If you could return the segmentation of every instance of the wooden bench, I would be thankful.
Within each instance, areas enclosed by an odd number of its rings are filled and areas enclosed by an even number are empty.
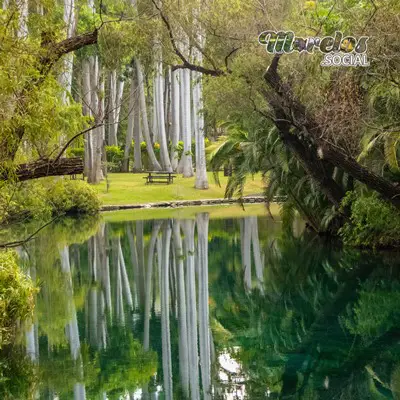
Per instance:
[[[148,176],[142,178],[146,180],[146,184],[160,183],[164,183],[169,184],[173,183],[173,179],[177,176],[172,173],[173,172],[161,171],[148,171]]]

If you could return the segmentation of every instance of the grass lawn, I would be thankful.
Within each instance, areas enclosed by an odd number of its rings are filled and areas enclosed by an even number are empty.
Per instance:
[[[146,185],[144,177],[148,174],[118,173],[110,173],[108,177],[109,187],[107,192],[107,186],[105,181],[95,187],[103,204],[106,205],[113,205],[150,203],[162,201],[187,200],[194,200],[223,198],[228,177],[224,177],[220,173],[221,188],[214,181],[213,174],[208,172],[209,184],[209,190],[198,190],[194,188],[195,178],[183,178],[180,174],[174,179],[174,183],[170,185],[164,184],[154,184]],[[249,177],[245,190],[245,195],[257,195],[263,193],[262,180],[260,174],[253,178]]]
[[[133,221],[138,220],[161,219],[173,218],[184,219],[194,219],[198,213],[204,212],[209,214],[209,219],[234,218],[241,218],[249,216],[266,216],[267,214],[266,209],[264,204],[246,204],[243,209],[240,205],[235,204],[233,205],[203,206],[199,207],[185,207],[174,209],[168,208],[123,210],[106,212],[102,213],[103,220],[107,222]],[[274,218],[280,219],[279,214],[280,205],[276,204],[271,204],[270,210]]]

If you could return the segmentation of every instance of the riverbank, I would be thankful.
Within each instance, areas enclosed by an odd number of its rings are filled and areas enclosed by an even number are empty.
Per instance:
[[[186,201],[208,201],[215,200],[220,201],[224,200],[225,194],[225,190],[228,179],[220,174],[220,186],[215,183],[213,175],[210,171],[208,174],[209,185],[209,189],[205,190],[194,189],[195,177],[183,178],[180,174],[174,179],[174,183],[170,185],[160,184],[146,185],[144,177],[148,174],[118,173],[110,173],[107,180],[94,187],[103,205],[101,210],[111,210],[124,209],[126,208],[115,208],[118,206],[125,206],[128,208],[144,208],[151,204],[162,203],[161,207],[169,207],[165,203],[183,204],[178,206],[184,206]],[[262,175],[257,175],[253,178],[250,176],[246,185],[243,195],[247,197],[258,197],[262,196],[263,190]],[[196,203],[188,205],[200,205]],[[211,203],[214,204],[223,204],[221,203]]]
[[[105,205],[101,206],[100,211],[112,211],[132,209],[139,209],[162,208],[175,208],[211,205],[220,205],[233,204],[237,203],[250,204],[263,203],[265,200],[263,196],[249,196],[245,197],[240,201],[237,199],[223,199],[225,198],[217,199],[189,200],[175,201],[165,201],[149,203],[137,204],[135,203],[131,204],[109,205]]]

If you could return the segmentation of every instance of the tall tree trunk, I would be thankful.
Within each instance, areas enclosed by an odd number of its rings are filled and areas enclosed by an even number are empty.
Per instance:
[[[117,70],[112,70],[109,74],[109,90],[108,113],[109,129],[108,136],[108,146],[117,146],[117,135],[116,118],[117,110],[116,112],[117,104]]]
[[[102,145],[101,128],[97,127],[90,132],[89,137],[90,137],[91,163],[88,178],[88,183],[98,184],[100,181],[102,176],[101,167],[101,159]],[[99,100],[99,64],[97,56],[90,56],[91,70],[91,109],[93,113],[96,125],[101,123],[102,117],[100,114],[100,108],[101,104]]]
[[[90,63],[89,58],[84,58],[82,62],[82,97],[83,101],[82,110],[84,115],[89,117],[92,116],[91,105],[91,96],[90,73],[91,75],[90,67]],[[91,148],[90,144],[91,136],[89,131],[84,137],[84,153],[85,167],[84,172],[87,177],[91,166]]]
[[[159,131],[157,109],[158,109],[157,100],[158,89],[159,85],[158,81],[160,76],[156,73],[156,74],[153,81],[152,100],[152,142],[154,143],[158,143],[159,141]],[[157,63],[156,65],[156,70],[157,72]]]
[[[123,163],[122,168],[122,172],[129,172],[129,158],[131,150],[133,136],[134,124],[134,117],[135,109],[137,108],[137,104],[135,100],[136,90],[134,79],[132,75],[129,96],[129,101],[128,108],[129,106],[128,115],[128,120],[126,138],[125,143]]]
[[[199,338],[201,374],[203,390],[203,400],[211,400],[211,356],[210,337],[209,314],[208,281],[208,229],[209,217],[208,213],[201,213],[197,215],[198,253],[198,286],[199,290],[198,294],[199,314]]]
[[[186,259],[186,292],[187,314],[188,338],[189,364],[189,378],[191,398],[193,400],[200,400],[199,383],[198,347],[197,323],[196,290],[194,256],[195,247],[194,240],[194,221],[190,220],[183,220],[184,244],[184,252]]]
[[[121,112],[122,102],[125,84],[125,82],[123,79],[119,79],[117,82],[116,102],[115,117],[115,127],[116,145],[118,145],[118,133],[120,117]]]
[[[63,61],[64,67],[60,77],[60,83],[65,89],[62,95],[64,104],[68,102],[68,96],[71,92],[74,55],[73,53],[70,53],[65,56]],[[75,7],[74,0],[64,0],[63,18],[66,29],[66,37],[70,39],[73,35],[75,30],[75,13],[74,11]]]
[[[133,227],[130,225],[128,225],[127,230],[130,249],[131,259],[133,269],[135,288],[135,307],[139,306],[140,309],[143,305],[139,303],[141,298],[142,298],[141,293],[142,288],[141,287],[140,282],[139,263],[137,251],[137,245],[135,241],[134,236]]]
[[[167,141],[165,125],[165,121],[164,90],[164,81],[162,69],[162,55],[161,50],[162,49],[158,48],[157,53],[159,58],[156,62],[156,77],[155,81],[156,85],[156,106],[157,124],[159,137],[161,165],[165,171],[172,172],[172,169],[168,151],[168,145]]]
[[[136,239],[138,259],[138,264],[139,274],[138,279],[140,286],[140,301],[141,307],[143,307],[145,295],[144,290],[145,261],[144,260],[145,249],[144,234],[144,225],[143,221],[136,221]]]
[[[169,276],[170,254],[170,250],[171,228],[168,221],[166,226],[165,224],[163,228],[162,245],[162,269],[160,273],[161,311],[162,344],[162,359],[165,397],[168,399],[173,399],[172,374],[171,347],[169,311],[170,307],[169,294],[170,291],[169,286]]]
[[[29,13],[28,4],[28,0],[20,0],[18,4],[19,6],[19,21],[17,33],[18,37],[23,38],[28,36],[28,25],[27,25]]]
[[[149,350],[150,334],[150,325],[151,303],[152,294],[151,285],[153,272],[154,256],[156,242],[158,234],[160,229],[161,223],[157,221],[154,221],[151,237],[148,250],[147,266],[146,275],[146,289],[145,294],[144,317],[144,327],[143,346],[144,350]]]
[[[125,295],[128,305],[132,311],[133,309],[133,302],[132,297],[129,280],[127,272],[121,244],[120,239],[118,239],[118,244],[119,248],[118,249],[119,259],[121,270],[121,276],[124,289]]]
[[[191,146],[192,137],[191,130],[191,98],[190,94],[191,90],[190,74],[190,70],[186,69],[182,69],[182,77],[181,88],[183,95],[183,104],[182,102],[181,107],[183,118],[183,124],[182,129],[183,143],[184,147],[178,171],[183,174],[184,177],[192,177],[193,175],[192,157]]]
[[[66,325],[66,333],[70,346],[71,358],[75,361],[79,361],[78,365],[80,378],[81,381],[74,384],[74,400],[82,400],[86,399],[86,395],[85,386],[83,382],[83,367],[82,360],[80,360],[80,343],[78,326],[75,306],[73,298],[73,287],[69,255],[69,250],[67,246],[65,246],[60,249],[61,269],[66,275],[66,279],[68,279],[68,287],[70,302],[69,307],[71,307],[72,320]]]
[[[241,245],[242,261],[243,275],[245,287],[247,291],[250,291],[252,287],[252,282],[251,259],[251,222],[248,216],[240,220],[241,236]]]
[[[205,149],[205,139],[204,122],[203,107],[202,84],[202,75],[198,71],[192,71],[194,84],[193,89],[193,108],[194,128],[196,148],[195,154],[196,170],[195,189],[208,189],[209,185],[208,184]],[[196,27],[196,35],[197,41],[200,47],[203,48],[205,44],[205,32],[200,27]],[[193,49],[194,60],[197,65],[202,65],[203,59],[202,53],[196,48]],[[194,9],[195,17],[197,19],[198,10]]]
[[[263,260],[261,254],[259,239],[258,226],[258,220],[256,216],[249,217],[251,225],[251,239],[254,257],[254,261],[256,274],[260,290],[263,294],[263,285],[264,281],[263,274],[263,267],[264,269]]]
[[[150,167],[154,170],[161,170],[161,167],[155,155],[152,142],[150,136],[148,121],[147,112],[145,93],[144,86],[144,80],[141,63],[138,59],[135,59],[135,63],[136,67],[138,83],[139,87],[139,99],[140,109],[142,117],[142,124],[144,139],[146,143],[147,152],[149,157],[150,163]]]
[[[139,89],[137,75],[135,72],[134,76],[135,88],[135,107],[133,111],[134,126],[133,130],[134,146],[134,172],[138,172],[142,171],[141,147],[142,137],[141,125],[140,116],[139,93]]]
[[[204,119],[203,110],[202,87],[202,81],[201,74],[195,71],[194,76],[195,85],[193,89],[193,93],[194,99],[193,103],[194,115],[196,115],[195,132],[196,154],[196,172],[195,189],[209,189],[206,165],[205,142]]]
[[[180,224],[179,220],[174,220],[173,227],[173,240],[175,252],[175,256],[177,275],[177,282],[178,314],[178,324],[179,346],[179,363],[180,379],[183,392],[185,398],[189,398],[189,365],[188,342],[187,317],[187,313],[185,289],[185,278],[183,261],[184,257],[180,228]]]
[[[177,146],[180,139],[180,98],[179,71],[174,70],[176,71],[172,71],[171,84],[171,111],[172,115],[171,138],[171,149],[170,156],[172,169],[175,171],[178,166],[178,155]]]

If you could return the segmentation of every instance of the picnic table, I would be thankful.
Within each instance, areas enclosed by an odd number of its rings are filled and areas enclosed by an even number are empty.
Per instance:
[[[172,172],[164,171],[147,171],[148,175],[142,179],[146,179],[146,184],[159,183],[164,183],[169,184],[173,183],[173,179],[177,176]]]

